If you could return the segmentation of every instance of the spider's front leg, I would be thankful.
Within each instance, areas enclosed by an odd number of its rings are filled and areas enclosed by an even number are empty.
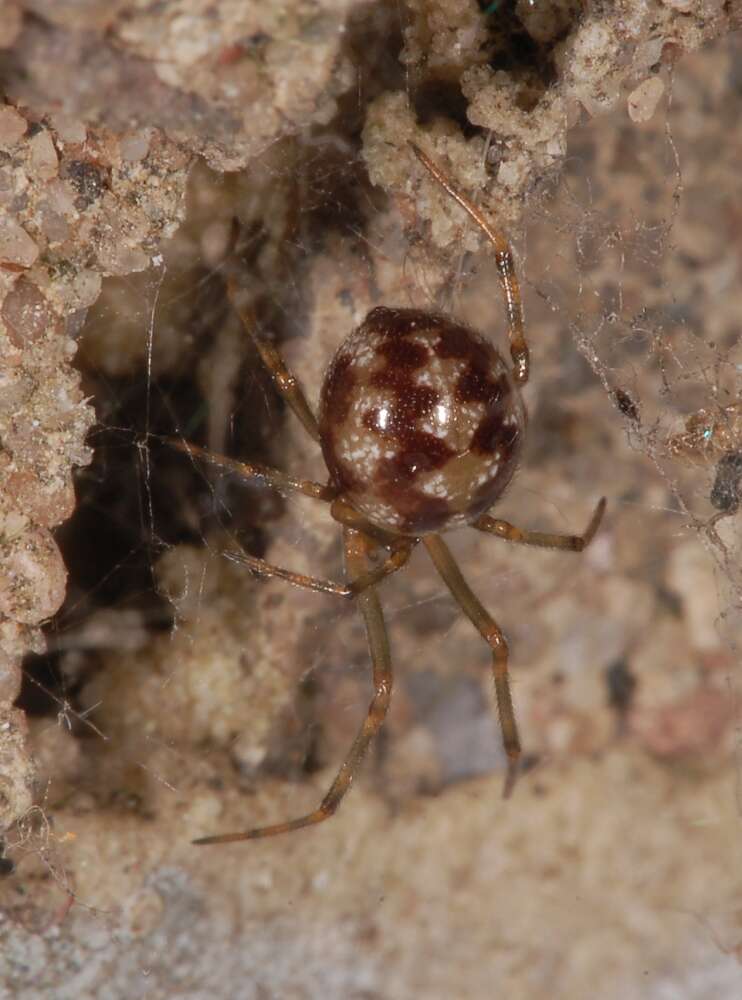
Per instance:
[[[422,539],[437,570],[461,608],[491,648],[492,654],[492,669],[504,748],[508,759],[508,768],[502,797],[508,798],[515,784],[521,752],[521,745],[511,696],[508,669],[508,645],[503,633],[493,618],[486,610],[466,582],[448,547],[438,535],[430,535]]]
[[[331,485],[318,483],[314,481],[297,479],[282,471],[254,463],[243,462],[218,453],[213,452],[186,441],[174,438],[165,438],[164,443],[173,448],[186,454],[194,461],[199,460],[236,475],[246,481],[257,478],[283,495],[297,492],[314,499],[331,502],[337,497],[338,490]]]
[[[508,670],[508,646],[502,631],[469,587],[448,548],[438,535],[430,535],[423,540],[439,573],[460,606],[491,648],[493,675],[504,746],[509,762],[503,794],[507,798],[514,787],[521,748],[511,695]],[[472,524],[477,529],[520,544],[572,551],[583,551],[595,535],[605,510],[606,501],[603,497],[597,505],[588,526],[582,535],[565,535],[521,530],[505,520],[482,516]]]
[[[294,820],[234,833],[199,838],[193,842],[199,845],[220,844],[264,838],[296,830],[322,822],[334,814],[343,798],[350,788],[356,772],[371,742],[383,724],[390,702],[392,686],[392,671],[389,644],[381,606],[375,587],[369,585],[356,597],[365,624],[372,662],[374,693],[365,718],[348,754],[330,788],[317,809]],[[344,532],[346,567],[351,580],[358,580],[368,573],[368,557],[376,547],[376,543],[359,531],[347,528]]]
[[[224,552],[225,556],[232,561],[246,566],[260,576],[280,578],[300,588],[350,598],[358,596],[368,588],[375,585],[404,566],[410,556],[415,543],[401,540],[383,560],[371,569],[366,569],[348,583],[339,583],[328,579],[312,577],[271,564],[260,558],[244,552]]]

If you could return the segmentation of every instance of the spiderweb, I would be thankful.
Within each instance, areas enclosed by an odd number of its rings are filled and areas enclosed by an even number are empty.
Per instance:
[[[224,557],[240,547],[297,570],[337,577],[341,572],[338,534],[321,509],[190,461],[167,444],[170,437],[321,479],[323,466],[284,410],[226,299],[224,278],[232,217],[241,222],[243,277],[261,327],[276,339],[315,399],[324,365],[337,342],[378,298],[403,303],[428,294],[423,227],[410,249],[408,220],[370,184],[353,146],[353,117],[344,132],[336,124],[267,149],[247,174],[219,177],[200,167],[192,175],[188,219],[153,271],[108,283],[83,332],[80,363],[99,414],[95,462],[79,476],[80,510],[59,535],[71,576],[69,600],[49,631],[52,654],[29,662],[24,703],[35,722],[49,809],[65,814],[61,786],[74,814],[89,793],[107,809],[98,836],[155,819],[147,834],[160,851],[189,850],[188,837],[244,823],[245,803],[267,780],[288,789],[267,802],[265,818],[283,818],[316,770],[340,762],[367,702],[367,653],[351,609],[251,578]],[[526,526],[578,531],[600,493],[608,495],[611,520],[584,568],[495,552],[461,536],[453,544],[469,579],[498,610],[525,678],[516,688],[529,747],[546,758],[595,752],[611,743],[614,710],[605,698],[606,673],[621,661],[644,688],[673,690],[669,662],[653,661],[658,620],[686,617],[688,631],[668,627],[673,655],[687,638],[708,672],[719,667],[734,691],[742,596],[740,516],[735,513],[733,463],[721,509],[711,501],[724,457],[742,448],[740,400],[738,129],[740,90],[720,90],[696,64],[678,69],[668,102],[641,128],[617,113],[574,131],[564,178],[533,195],[525,230],[514,234],[534,356],[530,437],[520,476],[502,505],[502,515]],[[400,714],[391,721],[374,770],[393,804],[501,766],[482,674],[482,652],[420,561],[388,588],[390,629],[397,632]],[[448,306],[477,327],[497,329],[501,312],[492,264],[464,253],[449,262]],[[602,605],[579,611],[592,574],[629,581],[600,598],[625,603],[611,616]],[[538,699],[557,712],[551,682],[558,674],[571,727],[564,750],[560,728],[537,716]],[[676,752],[639,725],[637,731],[651,751]],[[58,861],[44,855],[59,883],[74,891]],[[734,717],[714,704],[728,736],[734,740]],[[684,665],[681,682],[689,691],[696,662]],[[589,715],[601,716],[596,732],[585,733]],[[653,616],[639,605],[651,588]],[[461,661],[461,677],[451,679],[451,660]],[[79,749],[65,758],[71,732]],[[70,780],[53,768],[65,760]]]
[[[140,650],[152,634],[176,635],[181,613],[201,615],[215,565],[230,545],[265,552],[275,519],[282,518],[276,552],[315,572],[317,559],[337,572],[337,541],[316,513],[291,497],[281,500],[260,484],[242,484],[185,461],[161,440],[171,436],[285,468],[299,460],[306,472],[321,476],[321,465],[293,430],[227,302],[223,275],[232,213],[238,215],[244,235],[245,283],[254,289],[261,323],[282,342],[314,396],[336,331],[322,338],[322,275],[335,255],[345,300],[330,320],[352,324],[374,275],[398,297],[426,280],[423,270],[407,261],[398,219],[387,208],[379,227],[368,229],[369,215],[383,203],[363,178],[363,163],[349,158],[330,130],[315,137],[298,168],[289,142],[267,152],[248,177],[219,178],[202,168],[192,176],[189,221],[166,251],[159,269],[110,283],[88,319],[80,358],[100,413],[96,463],[78,479],[83,501],[76,519],[61,535],[70,539],[71,593],[52,630],[53,660],[40,663],[28,693],[32,711],[41,712],[71,709],[80,690],[88,691],[76,717],[92,730],[99,648]],[[583,356],[613,409],[592,417],[595,393],[568,420],[603,420],[613,449],[647,456],[642,483],[653,481],[654,499],[617,500],[670,512],[677,534],[698,535],[714,561],[720,609],[715,625],[734,643],[740,606],[739,531],[733,509],[719,521],[709,500],[721,457],[734,449],[740,369],[735,307],[736,245],[716,238],[732,200],[736,146],[730,141],[715,158],[718,195],[712,196],[694,158],[706,155],[692,133],[698,100],[711,100],[701,80],[681,81],[672,99],[641,132],[618,115],[575,132],[565,175],[555,191],[540,192],[525,242],[519,243],[535,362],[534,456],[546,467],[545,477],[532,476],[521,490],[548,500],[549,480],[561,474],[548,457],[550,422],[560,422],[587,385],[574,348]],[[470,317],[489,316],[493,272],[485,259],[459,258],[449,296],[452,308]],[[211,563],[175,554],[182,543],[210,551]],[[298,675],[311,675],[325,657],[319,649],[301,665]],[[405,599],[411,609],[429,599],[415,581]],[[732,137],[735,103],[726,101],[718,107]],[[324,611],[315,633],[344,617],[338,610]],[[248,745],[244,758],[263,762],[267,749]],[[158,559],[171,552],[166,583],[158,578]],[[696,437],[686,431],[685,420],[705,414]],[[239,741],[235,730],[213,723],[229,745]],[[176,667],[158,682],[179,687]],[[206,741],[215,734],[210,722],[199,733]],[[340,656],[335,671],[348,670],[348,656]],[[55,691],[50,702],[35,682]],[[306,345],[315,330],[319,346]],[[312,755],[306,738],[300,755]],[[529,476],[527,455],[521,480]],[[358,693],[347,704],[363,704]]]

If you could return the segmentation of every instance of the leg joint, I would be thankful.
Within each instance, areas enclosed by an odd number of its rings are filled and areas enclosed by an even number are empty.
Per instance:
[[[495,626],[486,632],[485,639],[490,646],[496,659],[501,660],[506,660],[508,656],[509,652],[508,644],[506,639],[499,627]]]

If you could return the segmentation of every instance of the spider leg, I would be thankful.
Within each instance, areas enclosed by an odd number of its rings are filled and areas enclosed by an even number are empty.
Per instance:
[[[344,527],[359,531],[377,543],[388,548],[396,548],[409,543],[414,547],[420,539],[413,536],[401,537],[392,531],[381,528],[369,521],[340,495],[331,503],[330,512],[331,517]]]
[[[237,833],[200,838],[193,843],[200,845],[223,843],[263,838],[295,830],[322,822],[334,814],[343,798],[350,788],[357,769],[370,744],[384,722],[390,701],[392,686],[392,671],[389,645],[380,602],[375,588],[369,585],[357,598],[366,629],[372,662],[374,693],[365,719],[333,783],[317,809],[294,820]],[[360,532],[346,529],[344,533],[347,571],[355,581],[368,571],[367,555],[376,545]]]
[[[346,598],[353,598],[403,567],[409,559],[414,546],[414,542],[404,542],[392,551],[378,566],[362,572],[349,583],[339,583],[326,579],[318,578],[299,573],[271,564],[260,558],[244,552],[224,552],[225,556],[232,561],[246,566],[260,576],[281,578],[295,586],[313,591],[337,595]]]
[[[514,365],[513,376],[516,382],[522,385],[528,381],[529,373],[529,351],[525,337],[522,299],[509,242],[503,233],[492,225],[475,205],[459,191],[455,187],[444,173],[421,149],[411,142],[410,145],[417,158],[442,188],[467,212],[489,239],[495,250],[495,260],[505,301],[511,354]]]
[[[231,303],[240,319],[244,329],[254,344],[278,391],[314,440],[319,441],[320,437],[317,419],[299,382],[286,365],[279,351],[271,344],[263,339],[257,331],[254,317],[249,309],[239,305],[239,288],[236,280],[230,276],[227,280],[227,292]]]
[[[332,485],[324,485],[313,481],[296,479],[281,471],[257,464],[243,462],[212,452],[190,443],[176,439],[165,439],[165,443],[171,447],[187,454],[193,459],[198,459],[232,472],[246,480],[254,478],[262,479],[265,483],[282,493],[299,492],[307,496],[328,502],[334,500],[338,492]]]
[[[585,531],[580,535],[570,535],[522,530],[507,521],[483,515],[473,522],[473,527],[479,530],[515,543],[545,548],[582,552],[589,545],[596,533],[606,508],[606,499],[601,497]]]
[[[508,670],[508,648],[506,640],[500,628],[469,587],[447,546],[438,535],[428,535],[422,539],[437,570],[458,604],[491,648],[493,675],[504,748],[509,761],[503,794],[505,798],[509,797],[515,782],[521,748],[510,690]]]

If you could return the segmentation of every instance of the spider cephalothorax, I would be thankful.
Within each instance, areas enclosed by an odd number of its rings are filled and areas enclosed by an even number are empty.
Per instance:
[[[296,479],[284,473],[205,452],[184,442],[174,442],[181,450],[247,477],[259,477],[279,490],[297,492],[330,504],[330,515],[343,526],[347,583],[316,578],[278,567],[245,552],[227,554],[263,576],[279,577],[301,587],[356,600],[365,622],[372,662],[374,694],[365,719],[333,783],[317,809],[294,820],[239,832],[202,838],[195,843],[209,844],[269,837],[317,823],[332,815],[351,785],[357,766],[384,720],[390,701],[392,682],[391,655],[376,585],[405,564],[415,546],[422,541],[446,586],[492,650],[493,679],[508,767],[504,794],[512,788],[521,751],[508,680],[508,647],[502,631],[472,592],[439,532],[468,523],[482,532],[522,544],[575,551],[582,551],[596,532],[606,504],[602,499],[582,536],[525,531],[485,513],[509,483],[515,469],[527,421],[519,387],[528,380],[529,364],[519,289],[507,240],[459,193],[426,154],[413,145],[413,152],[433,178],[466,210],[492,243],[505,301],[512,369],[487,338],[447,317],[419,310],[375,308],[341,345],[329,367],[321,393],[319,420],[275,348],[257,335],[249,313],[238,310],[279,391],[322,450],[330,477],[326,484]],[[230,296],[236,306],[236,290],[230,283]]]

